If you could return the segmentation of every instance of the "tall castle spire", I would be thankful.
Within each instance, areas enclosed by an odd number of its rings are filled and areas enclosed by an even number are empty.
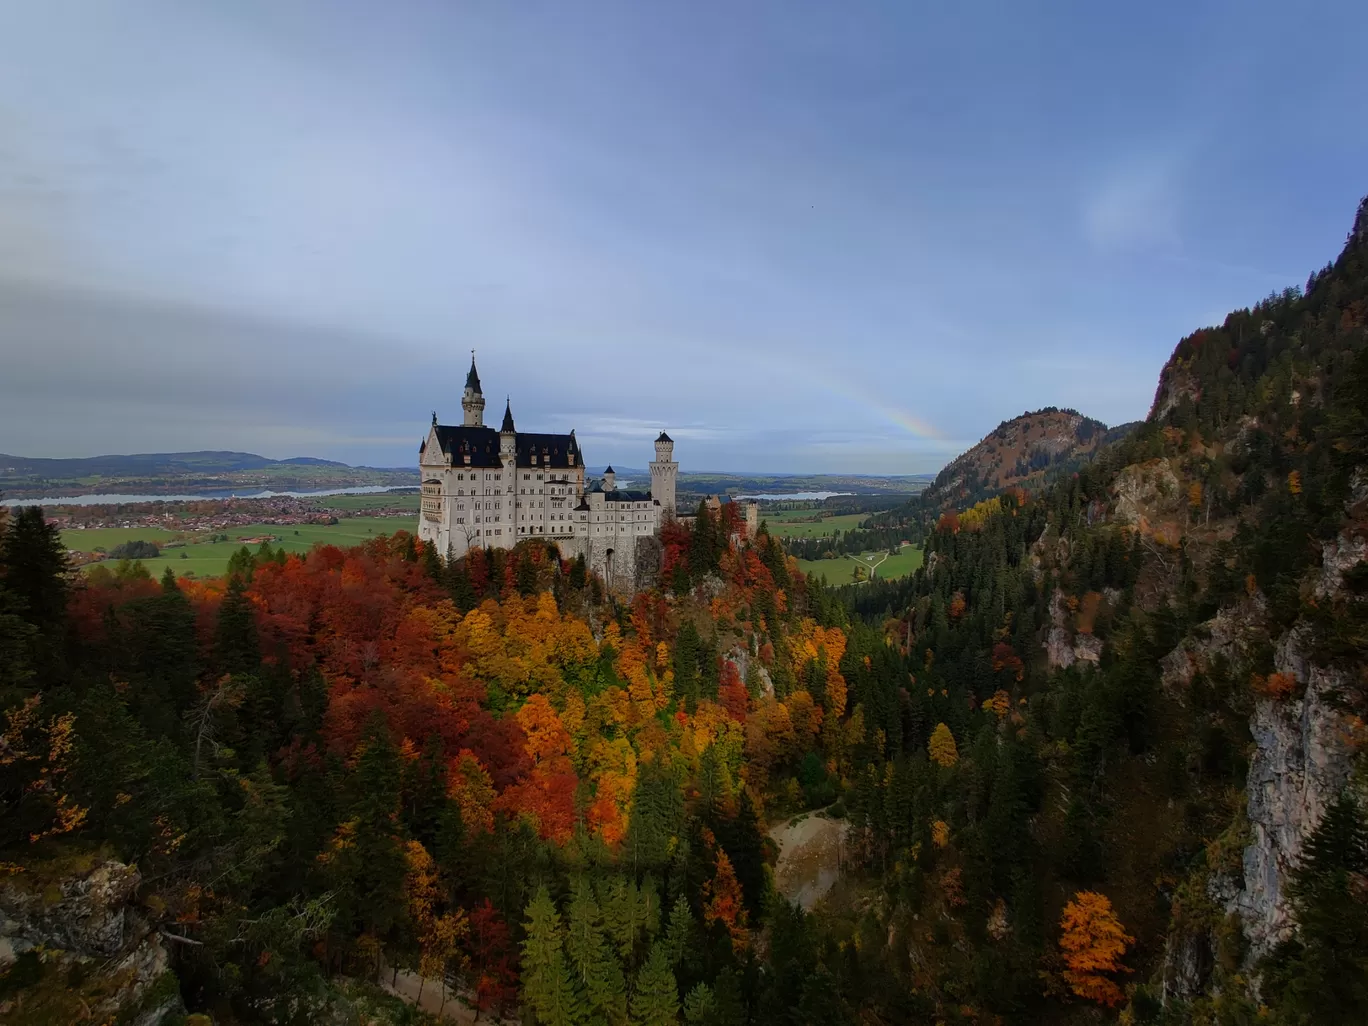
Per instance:
[[[474,349],[471,350],[472,359],[470,369],[467,375],[462,401],[462,405],[464,412],[464,426],[483,427],[483,412],[485,403],[475,362]]]

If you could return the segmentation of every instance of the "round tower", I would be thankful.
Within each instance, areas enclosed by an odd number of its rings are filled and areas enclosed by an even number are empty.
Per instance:
[[[676,506],[676,486],[678,470],[678,464],[673,461],[673,440],[662,430],[654,444],[656,458],[650,465],[652,497],[660,503],[663,512],[669,515],[674,515]]]
[[[484,427],[483,414],[485,403],[475,363],[474,354],[472,349],[472,360],[470,369],[467,376],[462,401],[462,406],[464,413],[464,427]]]

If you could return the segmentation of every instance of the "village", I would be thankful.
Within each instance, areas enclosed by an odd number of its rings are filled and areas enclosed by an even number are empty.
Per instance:
[[[363,506],[357,505],[355,496],[242,498],[205,499],[190,501],[157,501],[96,505],[59,505],[45,508],[45,519],[62,530],[156,528],[178,532],[212,532],[230,528],[265,524],[275,526],[333,525],[343,518],[356,515],[363,510],[367,517],[413,517],[416,509],[416,495],[399,493],[394,495],[374,496]]]

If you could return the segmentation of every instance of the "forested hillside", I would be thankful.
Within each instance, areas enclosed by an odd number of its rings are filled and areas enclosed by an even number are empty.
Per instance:
[[[134,564],[90,582],[69,575],[56,534],[30,509],[0,527],[0,945],[0,1016],[4,1021],[173,1023],[202,1012],[218,1023],[419,1022],[419,1013],[380,988],[403,973],[474,1015],[550,1024],[1125,1023],[1348,1023],[1368,1021],[1368,838],[1362,794],[1368,671],[1368,203],[1341,256],[1309,281],[1183,340],[1164,369],[1150,419],[1050,487],[955,503],[926,527],[927,563],[909,580],[836,592],[812,584],[767,533],[747,541],[730,512],[666,528],[659,589],[626,600],[542,544],[447,563],[404,532],[351,550],[263,551],[223,581],[152,580]],[[801,813],[844,823],[841,881],[810,913],[787,901],[776,884],[770,823]]]
[[[984,438],[941,470],[923,496],[928,508],[964,507],[1013,486],[1035,490],[1064,471],[1073,471],[1102,447],[1135,428],[1132,423],[1110,430],[1104,423],[1072,411],[1050,407],[1005,421]]]

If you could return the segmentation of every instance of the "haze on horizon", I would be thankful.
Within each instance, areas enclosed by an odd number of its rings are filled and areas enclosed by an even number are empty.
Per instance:
[[[509,392],[520,428],[577,431],[590,462],[644,466],[653,434],[667,427],[684,470],[910,473],[933,471],[1004,419],[1044,405],[1070,406],[1112,424],[1145,416],[1160,367],[1182,335],[1292,284],[1338,252],[1368,167],[1368,70],[1359,52],[1368,16],[1363,3],[1171,2],[1143,5],[904,4],[529,4],[244,0],[224,5],[51,0],[0,7],[0,451],[35,457],[222,448],[408,466],[432,411],[454,423],[472,347],[495,421]]]

